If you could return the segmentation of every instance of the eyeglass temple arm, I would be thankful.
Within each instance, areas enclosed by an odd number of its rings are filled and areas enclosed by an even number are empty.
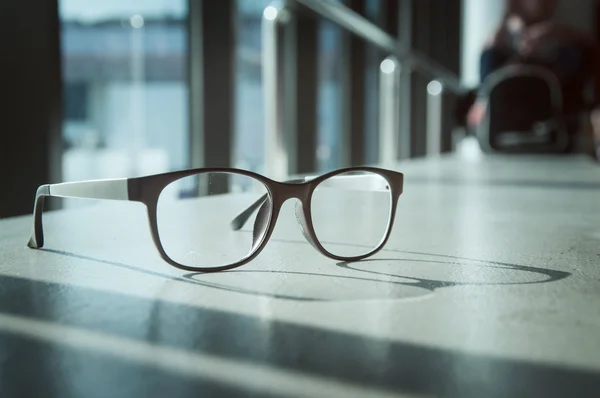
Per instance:
[[[240,230],[243,226],[248,220],[251,216],[268,198],[268,194],[264,194],[257,200],[248,207],[241,212],[231,221],[230,225],[233,230]]]
[[[44,203],[46,197],[56,197],[113,200],[129,200],[129,196],[128,179],[123,178],[119,179],[95,180],[90,181],[74,182],[55,184],[47,184],[40,186],[37,190],[34,205],[34,218],[32,235],[28,243],[29,248],[39,248],[43,247],[44,242],[42,218]]]
[[[231,221],[230,225],[233,230],[238,230],[242,228],[251,216],[268,198],[268,194],[264,194],[258,199],[248,207],[242,211]],[[295,179],[286,181],[283,183],[290,184],[300,184],[315,178],[311,176],[299,179]]]

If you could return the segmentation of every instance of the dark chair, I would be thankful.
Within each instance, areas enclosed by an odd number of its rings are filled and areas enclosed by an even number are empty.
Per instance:
[[[475,131],[483,152],[516,153],[562,153],[568,151],[571,143],[568,123],[563,114],[563,94],[558,80],[552,72],[540,66],[511,65],[495,71],[484,81],[478,92],[478,97],[484,99],[487,105],[483,121]]]

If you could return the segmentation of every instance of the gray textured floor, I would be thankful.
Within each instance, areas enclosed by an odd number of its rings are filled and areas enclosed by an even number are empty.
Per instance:
[[[29,216],[0,221],[0,396],[196,396],[200,395],[317,396],[600,396],[600,168],[584,158],[492,157],[474,162],[451,158],[411,161],[397,166],[407,177],[390,243],[371,261],[343,265],[322,256],[304,241],[293,214],[293,205],[286,204],[272,240],[256,260],[236,271],[214,274],[191,274],[174,269],[160,259],[152,244],[143,206],[133,203],[99,203],[87,208],[45,214],[47,248],[37,251],[25,248],[32,222]]]

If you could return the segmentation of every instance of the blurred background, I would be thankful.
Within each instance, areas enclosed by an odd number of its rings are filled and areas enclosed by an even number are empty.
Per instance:
[[[294,0],[275,2],[267,0],[3,0],[0,7],[2,62],[2,133],[0,143],[0,217],[30,214],[36,187],[44,183],[144,175],[194,167],[229,166],[251,170],[278,178],[300,173],[320,172],[340,167],[435,155],[454,151],[463,135],[453,116],[457,101],[465,91],[479,84],[479,59],[483,46],[504,16],[505,0]],[[598,2],[594,0],[561,0],[555,17],[598,38]]]

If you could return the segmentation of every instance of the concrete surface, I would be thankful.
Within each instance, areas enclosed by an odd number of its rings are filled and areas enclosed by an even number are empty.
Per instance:
[[[163,396],[467,396],[480,397],[503,396],[600,396],[600,168],[583,157],[491,157],[469,160],[449,157],[406,162],[398,165],[406,179],[392,236],[386,248],[369,261],[350,264],[337,263],[316,252],[302,237],[290,203],[286,202],[271,241],[256,260],[236,270],[213,274],[191,274],[174,269],[161,259],[152,244],[143,205],[129,202],[101,202],[85,208],[45,213],[46,247],[42,250],[27,249],[32,217],[0,220],[0,396],[84,396],[88,397]]]

